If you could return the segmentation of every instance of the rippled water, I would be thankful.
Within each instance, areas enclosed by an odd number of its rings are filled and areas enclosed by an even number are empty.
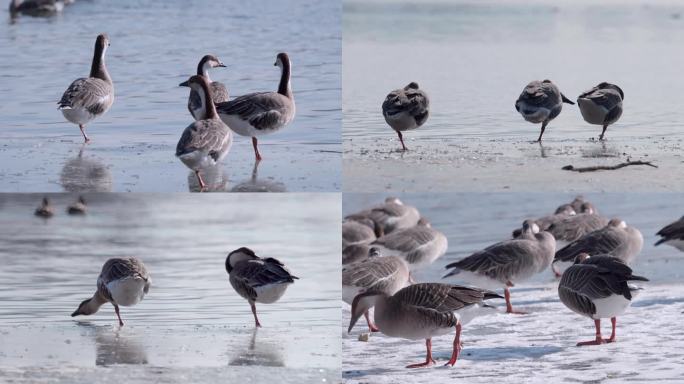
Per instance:
[[[49,220],[33,217],[33,211],[42,195],[0,195],[0,326],[0,372],[5,368],[8,375],[17,370],[39,376],[42,369],[51,367],[68,376],[82,371],[88,377],[98,377],[97,365],[146,364],[161,371],[143,371],[140,381],[156,374],[174,376],[173,369],[184,368],[213,367],[218,377],[243,377],[259,381],[262,373],[237,369],[225,373],[221,367],[255,365],[262,367],[274,377],[286,376],[285,382],[339,378],[340,342],[338,330],[340,286],[339,265],[340,200],[333,194],[244,195],[134,194],[92,194],[84,196],[89,203],[89,213],[83,217],[67,216],[63,209],[75,199],[75,195],[51,195],[57,214]],[[249,246],[258,254],[278,258],[300,279],[290,286],[281,300],[274,304],[257,306],[263,328],[255,333],[249,304],[235,293],[229,283],[224,265],[226,254],[241,246]],[[70,314],[82,300],[91,296],[102,265],[107,258],[135,255],[144,261],[152,277],[152,288],[143,301],[134,307],[122,307],[122,317],[127,324],[119,330],[112,307],[106,303],[96,315],[71,318]]]
[[[564,193],[551,194],[533,193],[489,193],[449,194],[432,193],[428,194],[404,194],[399,196],[405,203],[416,206],[422,215],[430,220],[433,227],[446,235],[449,242],[447,253],[427,269],[416,272],[417,281],[440,281],[446,270],[444,266],[497,242],[510,238],[512,230],[520,226],[524,219],[538,217],[550,214],[561,204],[572,201],[575,195]],[[666,245],[652,246],[660,238],[654,235],[661,228],[682,216],[681,208],[684,204],[684,197],[679,194],[655,193],[651,194],[641,193],[623,194],[609,193],[605,194],[584,194],[586,198],[596,205],[601,215],[608,217],[618,217],[641,231],[644,238],[644,246],[633,267],[638,274],[649,278],[652,283],[680,283],[684,275],[684,253]],[[345,194],[343,205],[344,215],[381,203],[386,195],[372,194]],[[550,271],[537,275],[529,281],[540,283],[554,281]]]
[[[195,72],[199,58],[208,53],[216,54],[228,67],[211,71],[212,80],[225,82],[233,96],[251,92],[277,89],[280,73],[273,65],[277,52],[288,51],[293,62],[292,81],[298,115],[289,126],[260,140],[261,152],[265,159],[259,170],[261,180],[283,184],[280,188],[293,191],[330,191],[339,189],[341,64],[340,2],[296,1],[249,2],[229,1],[218,4],[210,1],[123,0],[115,1],[77,1],[60,15],[48,19],[25,17],[0,23],[0,110],[3,145],[0,149],[0,191],[27,191],[98,190],[167,192],[188,190],[187,168],[174,157],[175,147],[183,129],[193,121],[186,108],[188,89],[177,86]],[[79,155],[82,139],[78,127],[66,121],[56,107],[56,103],[72,80],[88,75],[95,36],[102,31],[109,34],[112,43],[107,53],[107,66],[115,84],[116,100],[110,111],[90,124],[87,130],[93,142]],[[228,190],[251,178],[254,155],[248,138],[236,137],[231,151],[223,163],[223,178],[231,181],[215,189]],[[63,177],[69,162],[84,158],[107,174],[108,181],[94,187],[81,180],[91,167],[75,175]]]
[[[481,136],[493,139],[510,138],[537,139],[539,127],[524,121],[514,108],[514,102],[530,80],[552,79],[570,100],[603,80],[619,84],[625,93],[624,112],[620,121],[608,129],[607,139],[681,135],[681,123],[684,119],[679,95],[684,83],[678,71],[684,64],[684,58],[679,47],[684,35],[684,5],[676,2],[655,1],[555,2],[525,1],[428,1],[402,2],[349,0],[344,2],[343,97],[345,151],[348,141],[368,147],[370,139],[385,138],[396,139],[396,135],[385,123],[381,113],[381,103],[389,91],[416,80],[431,96],[431,115],[425,126],[406,135],[410,138],[454,139]],[[565,104],[559,117],[549,124],[544,138],[551,140],[596,138],[601,128],[584,123],[576,106]]]

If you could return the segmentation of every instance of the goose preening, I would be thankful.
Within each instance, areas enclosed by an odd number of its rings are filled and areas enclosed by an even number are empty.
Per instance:
[[[501,298],[498,294],[481,289],[448,284],[432,283],[422,283],[408,286],[391,295],[385,292],[369,290],[359,294],[353,299],[351,311],[351,318],[348,332],[350,332],[358,319],[372,307],[374,307],[374,319],[379,331],[390,337],[398,337],[413,340],[426,339],[426,362],[409,365],[406,368],[413,368],[429,366],[433,364],[431,338],[455,331],[452,356],[446,364],[453,366],[456,362],[461,349],[461,335],[462,323],[460,319],[460,312],[476,305],[483,305],[485,300]]]
[[[281,69],[281,77],[277,92],[260,92],[247,94],[216,105],[220,118],[236,133],[242,136],[251,137],[257,162],[262,159],[257,146],[257,137],[275,132],[287,125],[294,119],[296,109],[290,81],[291,73],[291,63],[289,57],[286,53],[278,53],[275,64]]]
[[[376,239],[376,228],[377,226],[374,221],[367,217],[362,217],[354,219],[347,219],[342,222],[342,241],[343,249],[351,245],[357,245],[370,243]]]
[[[120,315],[119,306],[133,306],[140,302],[148,292],[151,284],[151,278],[145,266],[141,260],[133,257],[127,258],[112,258],[106,261],[97,280],[97,288],[95,293],[92,298],[84,300],[79,306],[71,315],[73,317],[80,315],[90,315],[96,313],[103,304],[110,302],[114,307],[120,326],[124,325]]]
[[[408,150],[407,149],[403,140],[402,132],[415,129],[423,125],[427,120],[429,116],[429,98],[426,92],[420,89],[416,82],[411,82],[403,88],[394,90],[387,95],[382,105],[382,112],[386,122],[397,133],[404,151]]]
[[[44,196],[41,203],[34,213],[35,215],[36,216],[44,218],[49,218],[53,216],[54,214],[54,210],[48,198]]]
[[[579,342],[576,346],[597,345],[616,341],[616,317],[624,312],[630,304],[638,288],[628,283],[632,281],[649,281],[645,277],[632,275],[632,269],[622,261],[613,257],[604,255],[590,256],[583,252],[576,257],[575,263],[564,272],[559,284],[558,291],[560,299],[566,307],[579,314],[590,318],[594,320],[596,331],[595,341]],[[612,330],[610,339],[602,339],[600,324],[601,318],[611,318]]]
[[[196,175],[202,191],[206,185],[200,173],[203,168],[213,167],[225,157],[229,151],[232,143],[232,134],[230,130],[218,117],[213,101],[209,83],[202,75],[195,75],[178,86],[187,86],[196,91],[200,98],[200,109],[196,111],[199,119],[186,127],[176,147],[176,156],[189,168],[196,173]]]
[[[601,83],[589,90],[581,94],[577,99],[577,103],[584,119],[587,123],[604,126],[598,140],[603,140],[607,127],[617,121],[620,117],[622,113],[622,103],[624,99],[624,94],[621,88],[616,85],[605,82]]]
[[[541,142],[545,130],[548,123],[559,115],[562,109],[562,103],[575,104],[559,91],[558,87],[549,80],[542,81],[531,81],[525,88],[519,97],[515,104],[516,109],[523,117],[526,121],[537,124],[541,123],[541,131],[537,142]]]
[[[390,296],[409,284],[409,270],[405,261],[399,257],[393,256],[380,256],[378,251],[374,247],[369,250],[369,257],[364,261],[345,266],[342,271],[342,295],[343,301],[351,305],[354,299],[359,293],[367,291],[381,292]],[[373,323],[370,319],[368,310],[364,314],[368,327],[371,332],[377,332],[378,328]]]
[[[88,78],[80,78],[76,80],[67,88],[58,104],[58,109],[60,109],[67,120],[78,125],[86,143],[89,139],[85,131],[85,125],[97,117],[102,115],[108,111],[112,105],[114,100],[114,89],[112,81],[105,65],[105,54],[107,49],[110,44],[108,36],[104,33],[97,36],[91,68],[90,74]]]
[[[87,205],[85,200],[83,196],[79,196],[76,202],[67,207],[67,213],[70,215],[82,215],[86,214],[87,209]]]
[[[684,215],[680,219],[666,226],[656,233],[661,237],[655,244],[655,246],[662,244],[667,244],[672,246],[676,248],[681,251],[684,251]]]
[[[402,258],[408,263],[410,270],[416,270],[431,264],[437,259],[445,254],[448,246],[448,241],[446,236],[442,233],[432,228],[429,222],[421,217],[416,226],[409,228],[397,230],[379,238],[370,244],[375,247],[383,254],[398,256]]]
[[[349,215],[344,219],[360,221],[369,218],[375,223],[375,228],[376,236],[379,237],[390,233],[395,230],[414,227],[420,219],[420,213],[415,207],[405,204],[399,199],[395,197],[388,197],[383,204],[373,208]]]
[[[552,264],[552,270],[557,276],[561,275],[564,270],[574,263],[575,258],[581,253],[586,253],[590,255],[594,255],[603,254],[615,257],[630,265],[641,250],[643,245],[643,237],[640,231],[634,227],[628,226],[623,220],[616,218],[612,218],[603,228],[590,232],[557,251]]]
[[[458,261],[447,265],[447,269],[454,268],[443,277],[446,278],[452,276],[474,286],[496,289],[497,288],[504,288],[507,309],[507,313],[523,314],[526,312],[514,311],[510,299],[510,293],[509,288],[520,282],[524,281],[546,269],[553,259],[555,248],[555,240],[549,232],[539,231],[537,225],[531,220],[526,220],[522,226],[522,233],[519,238],[500,242],[486,248]]]
[[[242,247],[229,253],[225,262],[225,267],[229,277],[230,284],[238,294],[249,302],[254,318],[256,327],[262,327],[257,316],[255,303],[271,304],[275,302],[281,298],[289,285],[299,278],[292,275],[282,262],[274,258],[259,258],[250,248]]]
[[[197,75],[202,75],[206,79],[210,86],[209,88],[212,96],[213,103],[221,103],[229,100],[229,94],[225,85],[219,82],[212,82],[209,75],[209,71],[211,68],[226,67],[215,55],[205,55],[198,64],[197,69]],[[203,119],[202,106],[202,102],[198,92],[191,88],[188,100],[188,109],[195,120],[199,120]]]
[[[14,17],[19,14],[23,14],[31,16],[49,16],[62,11],[66,2],[62,0],[10,0],[9,11],[12,17]]]

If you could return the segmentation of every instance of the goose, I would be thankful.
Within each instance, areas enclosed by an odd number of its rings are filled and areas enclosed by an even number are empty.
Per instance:
[[[654,245],[657,246],[664,243],[672,246],[676,248],[681,251],[684,251],[684,215],[680,219],[666,226],[656,233],[661,237]]]
[[[200,95],[201,107],[197,112],[200,119],[186,127],[176,147],[176,156],[189,168],[196,173],[201,191],[207,186],[201,176],[200,171],[205,168],[214,166],[222,160],[228,153],[232,144],[232,134],[229,128],[219,119],[213,102],[209,82],[201,75],[195,75],[178,86],[188,86]]]
[[[402,146],[402,150],[407,150],[403,140],[402,131],[413,130],[423,125],[427,120],[429,116],[429,98],[426,92],[420,89],[416,82],[411,82],[402,89],[398,89],[394,90],[387,95],[382,105],[382,110],[385,120],[390,127],[397,132],[399,138]]]
[[[390,233],[395,230],[414,227],[420,219],[420,213],[415,207],[405,204],[399,199],[395,197],[388,197],[382,205],[347,216],[344,219],[361,221],[369,217],[375,224],[376,237],[380,237]]]
[[[262,327],[257,316],[255,302],[269,304],[278,301],[283,295],[289,285],[294,283],[294,280],[299,278],[291,274],[282,262],[274,258],[259,258],[250,248],[242,247],[229,253],[225,262],[225,267],[228,274],[230,284],[238,294],[249,302],[254,318],[256,327]]]
[[[547,231],[553,235],[556,241],[557,250],[559,250],[568,244],[595,230],[601,229],[607,225],[609,220],[606,218],[593,213],[589,212],[568,216],[554,223],[548,227]]]
[[[90,74],[88,78],[80,78],[71,83],[58,103],[58,107],[66,119],[71,122],[78,125],[86,143],[90,141],[85,131],[85,125],[97,117],[102,115],[108,111],[112,105],[114,100],[114,89],[112,81],[105,65],[105,54],[110,44],[107,34],[101,34],[97,36]]]
[[[566,269],[573,264],[576,257],[581,253],[586,253],[590,255],[604,254],[612,256],[620,259],[628,265],[632,263],[643,247],[643,237],[640,231],[633,227],[629,226],[622,220],[618,218],[613,218],[603,228],[590,232],[557,251],[552,264],[552,270],[556,275],[560,275]]]
[[[374,221],[366,217],[362,217],[357,220],[345,220],[342,224],[342,240],[343,248],[352,245],[357,245],[370,243],[377,238],[375,229],[376,225]]]
[[[296,109],[290,81],[291,73],[291,63],[287,53],[278,53],[275,64],[281,69],[281,78],[277,92],[260,92],[247,94],[226,102],[218,103],[216,106],[220,117],[226,125],[238,135],[251,137],[255,155],[257,161],[263,160],[257,148],[257,137],[275,132],[290,123],[294,118]]]
[[[9,11],[12,17],[14,17],[20,13],[32,16],[48,16],[62,11],[66,2],[59,0],[11,0],[9,6]]]
[[[390,254],[398,256],[404,259],[408,264],[411,271],[422,268],[431,264],[437,259],[445,254],[448,246],[448,240],[444,234],[432,228],[430,223],[425,219],[420,219],[416,226],[409,228],[394,231],[373,241],[370,245],[376,247],[383,254]]]
[[[559,298],[564,305],[576,313],[590,318],[594,320],[596,331],[595,340],[577,343],[577,346],[598,345],[616,341],[616,317],[625,311],[639,288],[628,283],[632,281],[649,281],[644,277],[632,275],[632,269],[619,259],[606,255],[590,256],[586,253],[580,253],[576,258],[575,263],[563,273],[558,289]],[[603,339],[601,333],[600,322],[602,318],[611,318],[612,330],[610,339]]]
[[[79,196],[77,201],[75,202],[67,208],[67,213],[71,215],[83,215],[87,212],[87,207],[86,202],[83,196]]]
[[[353,300],[351,310],[352,314],[348,331],[349,333],[362,314],[366,313],[371,307],[375,307],[374,316],[376,324],[380,332],[391,337],[398,337],[413,340],[426,339],[426,362],[408,365],[407,368],[414,368],[430,366],[436,362],[432,357],[432,345],[431,341],[433,337],[443,335],[455,330],[455,336],[452,355],[450,359],[445,365],[454,366],[461,350],[461,337],[462,324],[459,312],[476,305],[484,305],[483,301],[502,297],[496,293],[476,288],[448,284],[432,283],[421,283],[408,286],[391,295],[385,292],[369,290],[358,294]]]
[[[346,265],[363,261],[368,259],[371,254],[372,249],[377,251],[376,247],[371,248],[369,244],[355,244],[344,247],[342,253],[342,265]]]
[[[621,88],[616,85],[605,82],[601,82],[596,86],[580,95],[577,99],[578,106],[585,121],[590,124],[603,125],[603,130],[598,139],[603,141],[607,127],[617,121],[622,116],[622,103],[624,99],[624,94]]]
[[[151,278],[145,266],[142,261],[134,257],[126,258],[112,258],[106,261],[97,280],[97,288],[95,293],[92,298],[84,300],[79,306],[71,315],[73,317],[81,315],[90,315],[96,313],[103,304],[110,302],[114,307],[120,326],[124,325],[120,315],[119,306],[134,306],[142,300],[149,291],[151,283]]]
[[[589,212],[591,213],[598,214],[597,208],[591,202],[587,200],[582,196],[578,194],[569,205],[578,213],[585,213]]]
[[[394,256],[380,256],[376,248],[371,248],[367,259],[344,267],[342,273],[342,297],[344,302],[351,305],[354,299],[360,292],[371,291],[383,292],[390,296],[409,284],[410,283],[409,270],[405,261],[401,258]],[[378,328],[374,325],[370,319],[368,311],[364,313],[368,327],[371,332],[377,332]]]
[[[537,124],[542,123],[540,135],[537,142],[541,142],[543,134],[548,123],[559,115],[562,109],[562,104],[567,103],[573,105],[575,104],[559,91],[558,87],[547,79],[542,81],[531,81],[525,88],[519,97],[515,104],[516,109],[523,117],[526,121]]]
[[[229,94],[225,85],[219,82],[212,82],[209,76],[209,68],[226,67],[215,55],[205,55],[198,64],[197,69],[197,75],[202,75],[210,85],[210,89],[213,102],[218,103],[224,102],[229,100]],[[202,120],[202,102],[199,93],[191,88],[188,100],[188,109],[195,120]]]
[[[570,204],[565,204],[560,206],[556,209],[555,213],[551,215],[541,217],[533,220],[536,225],[540,231],[546,231],[551,225],[564,219],[569,216],[575,215],[576,211],[572,208]],[[518,238],[522,233],[522,228],[516,228],[512,233],[513,238]]]
[[[454,276],[458,279],[473,285],[488,288],[504,288],[507,309],[506,313],[519,314],[525,314],[525,312],[514,311],[510,299],[510,293],[509,288],[520,282],[524,281],[547,268],[553,259],[555,248],[555,240],[549,232],[539,231],[537,225],[531,220],[526,220],[522,226],[522,235],[516,239],[499,242],[458,261],[447,265],[447,269],[453,268],[443,278]]]
[[[52,217],[54,214],[54,210],[51,205],[49,199],[45,196],[42,201],[40,206],[35,210],[34,214],[39,217],[46,218],[46,219]]]

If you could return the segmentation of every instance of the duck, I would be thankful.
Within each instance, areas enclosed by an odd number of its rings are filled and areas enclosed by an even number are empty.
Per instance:
[[[608,255],[601,255],[591,256],[586,253],[580,253],[576,258],[574,264],[564,271],[558,287],[559,298],[566,307],[576,313],[594,320],[596,335],[594,340],[577,343],[577,346],[598,345],[605,343],[611,343],[616,341],[616,328],[617,316],[621,315],[629,307],[639,288],[629,283],[631,281],[649,281],[645,277],[633,275],[632,269],[621,260]],[[611,336],[607,339],[602,338],[600,323],[602,318],[610,318],[612,326]]]
[[[87,209],[87,205],[85,200],[83,196],[79,196],[77,201],[75,202],[67,208],[67,213],[70,215],[82,215],[86,214]]]
[[[78,125],[87,144],[90,140],[85,131],[86,124],[107,112],[111,107],[114,101],[114,86],[105,64],[105,56],[107,49],[110,45],[110,40],[106,34],[99,34],[96,39],[94,53],[89,77],[76,79],[67,89],[58,103],[58,108],[68,121]]]
[[[19,13],[31,16],[49,16],[62,11],[66,1],[58,0],[11,0],[9,6],[9,11],[12,17],[16,17]]]
[[[120,326],[125,326],[121,318],[119,306],[133,306],[142,301],[145,296],[149,291],[151,284],[151,278],[144,263],[140,259],[133,257],[125,258],[111,258],[106,261],[97,280],[97,288],[95,293],[92,297],[81,302],[78,308],[70,315],[73,317],[83,315],[90,315],[96,313],[102,305],[108,302],[114,306],[115,312]]]
[[[402,146],[403,151],[407,150],[403,138],[402,132],[416,129],[423,125],[428,119],[429,115],[429,98],[426,92],[419,87],[417,82],[411,82],[403,88],[396,89],[390,92],[386,97],[382,105],[382,110],[383,116],[388,125],[397,133]]]
[[[631,265],[641,251],[643,244],[643,237],[640,231],[632,226],[628,226],[625,221],[618,218],[612,218],[604,227],[591,232],[570,243],[556,252],[552,265],[553,272],[557,275],[561,275],[566,268],[573,264],[576,257],[581,253],[586,253],[590,255],[606,254],[620,259],[628,265]]]
[[[246,247],[241,247],[229,253],[225,261],[225,267],[228,274],[230,284],[238,294],[249,302],[255,321],[255,327],[260,328],[261,324],[257,316],[256,303],[270,304],[279,300],[284,294],[289,285],[293,284],[298,277],[291,274],[282,262],[274,258],[260,258],[250,249]]]
[[[228,101],[217,103],[216,108],[221,119],[231,130],[239,135],[251,137],[256,161],[261,161],[263,157],[259,154],[257,137],[276,132],[290,123],[294,119],[296,110],[291,84],[291,63],[288,53],[281,52],[277,54],[275,63],[281,70],[281,76],[277,92],[259,92],[243,95]]]
[[[34,215],[46,219],[52,217],[54,214],[54,210],[48,198],[44,197],[42,200],[41,205],[35,210]]]
[[[232,134],[229,128],[218,117],[213,101],[209,83],[203,75],[195,75],[179,85],[190,87],[200,96],[201,106],[197,113],[201,119],[195,121],[186,128],[177,144],[175,156],[184,164],[194,172],[200,185],[200,191],[207,187],[201,175],[202,169],[215,166],[228,154],[232,144]]]
[[[655,243],[655,247],[661,244],[667,244],[672,246],[676,248],[681,251],[684,251],[684,215],[680,219],[667,225],[657,232],[657,236],[660,236],[660,239]]]
[[[485,288],[504,288],[506,304],[506,313],[515,314],[526,314],[526,312],[514,310],[510,298],[510,288],[545,270],[552,262],[555,250],[555,239],[551,234],[540,230],[533,220],[524,220],[522,227],[522,233],[519,238],[496,243],[461,260],[449,264],[444,268],[451,269],[443,278],[448,278],[454,276],[458,279],[473,285]]]
[[[421,218],[416,226],[394,231],[373,241],[370,245],[377,248],[381,253],[395,255],[404,259],[408,264],[411,271],[426,267],[445,254],[448,247],[448,241],[446,236],[441,232],[433,229],[429,221],[425,218]]]
[[[460,312],[476,305],[483,305],[486,300],[502,297],[493,292],[477,288],[449,284],[435,283],[418,283],[402,288],[393,295],[387,293],[380,290],[367,290],[358,294],[352,301],[351,318],[348,329],[350,333],[357,320],[372,307],[376,308],[374,312],[375,323],[382,334],[412,340],[426,339],[426,362],[409,365],[405,368],[415,368],[426,367],[436,363],[432,356],[432,338],[455,331],[452,354],[450,359],[445,365],[455,365],[461,350],[461,339],[462,323],[460,319]]]
[[[525,88],[519,97],[515,104],[516,109],[526,121],[537,124],[541,123],[541,131],[537,142],[541,143],[544,132],[548,123],[557,117],[561,113],[563,103],[576,104],[562,94],[556,85],[547,79],[542,81],[531,81]]]
[[[596,86],[578,96],[577,103],[584,120],[589,124],[602,125],[603,128],[598,140],[604,140],[604,136],[608,126],[618,121],[622,114],[623,110],[622,104],[624,99],[624,93],[619,86],[606,82],[601,82]]]
[[[197,67],[197,75],[202,75],[210,85],[210,89],[212,96],[212,101],[215,103],[221,103],[229,100],[229,93],[227,88],[222,82],[211,81],[209,74],[210,68],[227,67],[216,56],[209,54],[202,57]],[[202,110],[201,99],[197,91],[196,91],[191,88],[188,100],[188,109],[195,120],[202,120]]]

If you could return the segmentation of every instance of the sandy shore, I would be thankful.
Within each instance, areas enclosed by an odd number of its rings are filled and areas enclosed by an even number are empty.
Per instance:
[[[523,310],[530,311],[529,315],[510,315],[499,313],[475,319],[464,327],[463,335],[464,349],[454,368],[441,366],[450,358],[453,334],[433,339],[433,353],[438,365],[432,367],[412,370],[403,367],[409,364],[425,361],[425,342],[389,338],[379,334],[372,335],[368,342],[357,341],[358,335],[366,330],[358,324],[350,335],[346,335],[349,318],[349,306],[345,305],[342,322],[343,342],[343,378],[349,383],[432,383],[451,382],[484,383],[522,383],[583,382],[599,383],[648,382],[670,383],[679,382],[684,374],[684,353],[681,348],[684,332],[680,322],[684,308],[684,285],[647,285],[624,315],[618,318],[617,343],[588,347],[575,347],[577,342],[594,338],[593,322],[570,311],[558,299],[555,283],[530,285],[512,290],[513,304]],[[603,333],[610,333],[610,322],[603,324]]]
[[[483,138],[447,139],[411,138],[407,143],[409,151],[403,153],[398,151],[398,142],[395,137],[369,140],[344,139],[343,179],[345,192],[368,192],[399,191],[404,192],[457,191],[470,192],[493,191],[581,192],[589,190],[613,192],[632,191],[684,191],[684,138],[650,136],[630,140],[610,139],[604,143],[590,140],[547,140],[542,145],[518,139],[501,139],[495,140]],[[631,166],[617,170],[581,173],[562,170],[564,166],[584,167],[602,165],[615,165],[628,160],[650,161],[659,167]]]

